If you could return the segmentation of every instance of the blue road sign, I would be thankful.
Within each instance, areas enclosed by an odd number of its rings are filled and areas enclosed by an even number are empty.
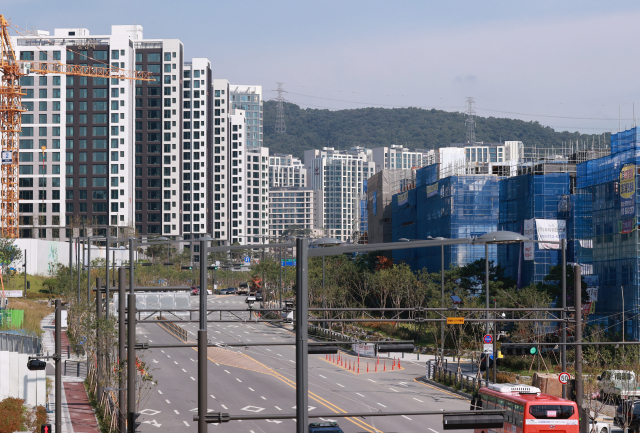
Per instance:
[[[245,256],[244,258],[244,262],[246,263],[250,263],[250,258],[249,256]]]
[[[492,344],[493,340],[493,337],[491,335],[487,334],[483,337],[484,344]]]

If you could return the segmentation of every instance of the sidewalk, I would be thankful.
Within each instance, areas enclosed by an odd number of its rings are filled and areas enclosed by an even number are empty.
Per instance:
[[[84,379],[82,377],[70,376],[62,376],[61,425],[63,433],[100,433],[97,420],[91,406],[83,383]],[[55,351],[54,312],[44,318],[41,322],[41,327],[45,332],[43,339],[43,353],[52,355]],[[52,412],[48,414],[48,420],[50,424],[55,425],[55,415],[54,411],[55,397],[55,385],[54,385],[49,396],[49,407]],[[47,370],[47,376],[51,381],[55,382],[55,369],[53,361],[48,361]],[[69,344],[64,327],[61,334],[61,341],[64,352],[64,347]]]

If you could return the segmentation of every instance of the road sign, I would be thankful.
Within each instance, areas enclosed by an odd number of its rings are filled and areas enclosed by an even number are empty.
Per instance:
[[[454,324],[461,325],[465,323],[465,318],[463,317],[447,317],[447,324]]]
[[[571,377],[570,376],[567,372],[561,372],[563,373],[559,374],[558,378],[561,384],[566,385],[569,381]]]
[[[244,262],[246,263],[250,263],[250,258],[249,256],[245,256],[244,258]]]
[[[483,340],[485,344],[492,344],[493,342],[493,337],[491,335],[487,334],[485,336],[484,334]]]
[[[486,354],[493,354],[493,345],[491,344],[486,344],[486,342],[483,346],[483,352]]]
[[[3,151],[1,157],[2,161],[2,165],[11,165],[13,162],[13,155],[11,151]]]

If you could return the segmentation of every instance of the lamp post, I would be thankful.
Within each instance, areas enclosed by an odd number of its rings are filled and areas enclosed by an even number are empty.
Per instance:
[[[486,294],[486,309],[490,308],[489,286],[490,282],[490,274],[488,249],[490,244],[501,244],[520,243],[529,240],[520,234],[508,231],[498,231],[479,236],[476,240],[475,243],[484,243],[485,247],[485,272]],[[497,369],[497,359],[496,322],[493,322],[493,355],[494,359],[493,366],[493,382],[496,383]],[[489,377],[489,360],[485,357],[487,368],[487,382]],[[487,334],[489,331],[489,322],[487,322]],[[489,317],[489,311],[487,311],[487,320]]]
[[[343,243],[335,238],[325,237],[314,240],[309,245],[320,247],[325,247],[329,245],[335,245]],[[322,298],[323,296],[322,305],[322,309],[326,308],[326,303],[325,280],[325,258],[323,255],[322,260]],[[326,318],[326,311],[323,311],[323,320],[327,319]],[[323,327],[326,329],[327,325],[326,321],[323,321]]]

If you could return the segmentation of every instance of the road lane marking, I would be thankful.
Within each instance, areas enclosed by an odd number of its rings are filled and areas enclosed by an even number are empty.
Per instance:
[[[376,403],[379,405],[386,408],[386,406],[380,403]]]
[[[190,378],[195,381],[195,379],[192,375]]]
[[[167,399],[164,400],[169,404],[171,404],[169,400]]]
[[[267,399],[263,396],[260,397],[264,400],[265,400]]]
[[[282,409],[277,406],[274,406],[276,409],[281,411]]]
[[[214,395],[210,395],[211,398],[215,399],[215,396]]]
[[[407,419],[408,420],[413,420],[405,415],[402,415],[402,417]]]
[[[189,427],[189,423],[188,425],[187,421],[183,421],[184,424],[188,427]]]
[[[376,383],[378,383],[374,380],[369,378],[368,380],[373,382]]]
[[[326,379],[326,377],[322,375],[318,375],[321,377],[325,379]]]
[[[195,360],[191,358],[188,358],[193,362],[195,362]]]
[[[229,371],[225,369],[224,371],[228,374],[230,374],[230,372]]]
[[[395,392],[399,392],[399,391],[392,388],[388,388],[392,391]]]
[[[157,391],[159,392],[157,393],[162,394],[162,391],[160,390]]]
[[[434,433],[438,433],[438,432],[430,428],[427,428]]]
[[[168,358],[171,358],[170,355],[167,355]]]
[[[433,389],[450,395],[463,400],[468,401],[467,399],[463,397],[453,393],[446,391],[442,389],[425,383],[414,378],[414,382],[416,382],[424,386],[429,387]]]
[[[177,366],[178,363],[175,361],[174,362]]]
[[[412,398],[415,400],[419,402],[423,403],[423,401],[417,398]]]
[[[161,350],[162,353],[165,353],[164,350]]]
[[[183,367],[182,370],[183,372],[187,372],[186,371]]]
[[[228,410],[228,408],[224,405],[222,404],[221,406],[226,410]]]
[[[174,412],[179,415],[179,412],[178,411],[174,409]]]
[[[337,385],[344,388],[345,386],[339,383],[336,383]]]
[[[359,393],[356,393],[357,395],[364,398],[365,396]]]
[[[239,382],[243,382],[238,378],[235,379]]]
[[[250,386],[248,389],[253,392],[254,392],[254,388],[253,390]]]

